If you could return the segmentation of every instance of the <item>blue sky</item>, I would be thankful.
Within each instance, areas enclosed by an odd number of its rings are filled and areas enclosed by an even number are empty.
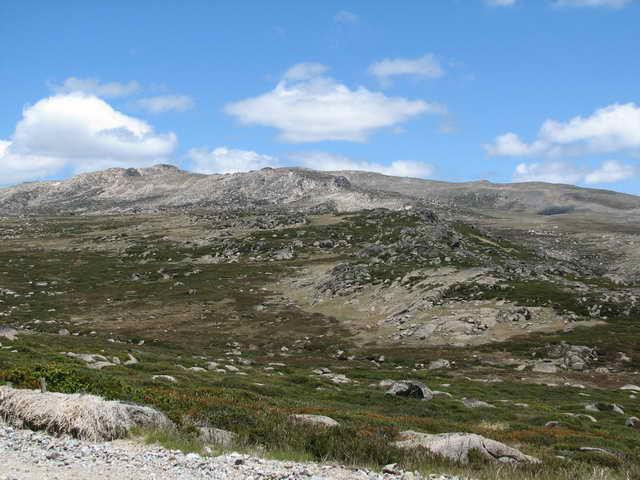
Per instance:
[[[266,166],[295,165],[327,169],[354,168],[453,181],[486,179],[498,182],[542,180],[608,188],[640,195],[640,2],[633,0],[482,0],[306,2],[298,1],[164,1],[112,2],[4,0],[0,6],[0,184],[67,177],[75,173],[113,166],[143,166],[163,162],[202,172],[234,172]]]

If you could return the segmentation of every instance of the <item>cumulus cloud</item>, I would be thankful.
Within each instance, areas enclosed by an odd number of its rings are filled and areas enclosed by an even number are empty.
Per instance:
[[[550,162],[546,163],[530,163],[532,164],[522,163],[518,164],[514,173],[514,181],[532,181],[573,184],[579,183],[583,176],[581,173],[576,171],[575,167],[569,164],[562,162]]]
[[[352,89],[322,74],[327,68],[319,64],[298,64],[290,69],[272,91],[227,105],[225,111],[236,118],[241,124],[269,126],[279,130],[279,138],[284,141],[294,143],[322,141],[326,140],[365,141],[369,135],[378,129],[395,126],[413,117],[425,113],[442,114],[447,111],[443,106],[418,100],[410,100],[400,97],[389,97],[379,92],[373,92],[363,87]]]
[[[297,165],[318,170],[332,171],[347,170],[357,170],[382,173],[386,175],[397,176],[424,178],[432,175],[435,170],[433,166],[427,163],[403,160],[394,161],[388,165],[379,163],[357,160],[352,159],[348,157],[322,152],[307,152],[293,155],[290,157]]]
[[[333,20],[337,23],[344,24],[355,23],[359,21],[359,16],[352,12],[344,10],[339,10],[335,15]]]
[[[406,75],[411,76],[431,78],[437,78],[444,75],[444,70],[437,58],[432,54],[427,54],[421,57],[413,59],[403,58],[390,58],[384,59],[373,64],[369,68],[369,72],[378,78],[381,82],[386,83],[394,76]]]
[[[95,78],[85,78],[69,77],[61,84],[50,84],[50,88],[55,92],[61,94],[76,92],[80,92],[105,98],[112,98],[128,96],[139,91],[140,87],[139,83],[135,81],[131,81],[127,83],[112,82],[104,83]]]
[[[541,163],[522,163],[518,164],[514,173],[514,181],[537,181],[554,183],[577,184],[586,184],[593,185],[614,183],[632,178],[638,175],[638,169],[636,166],[624,164],[615,160],[609,160],[604,162],[595,168],[587,168],[578,166],[562,161],[553,161]]]
[[[506,7],[515,5],[516,1],[517,0],[485,0],[485,3],[490,6],[501,7]]]
[[[214,173],[229,173],[242,172],[260,169],[266,167],[278,167],[280,162],[277,158],[252,151],[221,147],[211,150],[204,149],[202,148],[189,150],[187,155],[191,162],[191,169],[196,172],[209,174]]]
[[[636,176],[638,172],[638,168],[632,165],[623,164],[620,162],[614,160],[610,160],[604,162],[597,168],[585,174],[585,183],[590,184],[599,184],[614,183],[632,178]]]
[[[150,125],[143,121],[123,114],[115,110],[102,99],[82,93],[72,93],[45,98],[24,109],[22,118],[16,126],[11,139],[2,141],[0,145],[0,184],[7,184],[27,180],[40,179],[67,171],[78,172],[114,166],[145,166],[165,160],[174,150],[177,140],[174,133],[156,134]]]
[[[577,116],[566,122],[551,120],[545,121],[539,130],[538,137],[531,143],[524,143],[516,133],[508,133],[498,136],[494,143],[484,146],[490,155],[503,156],[568,156],[622,152],[640,153],[640,108],[633,103],[626,104],[614,104],[597,110],[589,116],[585,117]]]
[[[634,0],[555,0],[554,5],[561,7],[600,7],[621,8],[631,3]]]
[[[533,147],[525,143],[514,133],[509,132],[501,135],[496,138],[493,144],[486,145],[485,148],[490,155],[499,156],[527,156],[535,152],[534,151]]]
[[[155,114],[173,111],[182,112],[191,109],[194,105],[193,99],[187,95],[160,95],[158,96],[148,97],[137,100],[134,104],[137,107],[150,113]]]
[[[269,167],[277,168],[288,165],[326,171],[353,170],[376,172],[387,175],[396,176],[424,178],[432,175],[436,169],[431,165],[423,162],[400,160],[385,164],[351,159],[345,156],[322,152],[305,152],[289,155],[286,161],[281,160],[280,158],[251,151],[224,147],[219,147],[212,150],[201,148],[189,150],[187,155],[190,161],[190,170],[201,173],[209,174],[214,173],[229,173],[244,172]]]

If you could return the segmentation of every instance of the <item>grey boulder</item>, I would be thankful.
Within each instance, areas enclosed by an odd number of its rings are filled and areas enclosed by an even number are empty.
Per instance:
[[[389,386],[384,394],[395,396],[407,397],[427,400],[431,400],[433,397],[432,391],[423,383],[415,381],[408,381],[386,382],[384,381],[380,383],[382,387]]]
[[[469,452],[473,450],[489,460],[504,463],[539,463],[539,459],[527,455],[516,449],[494,440],[473,433],[459,433],[429,434],[412,431],[402,431],[400,435],[400,439],[392,444],[397,447],[404,449],[423,448],[434,454],[462,464],[467,464],[469,460]]]
[[[293,422],[324,427],[334,427],[339,426],[339,423],[331,417],[321,415],[305,414],[294,414],[289,417]]]

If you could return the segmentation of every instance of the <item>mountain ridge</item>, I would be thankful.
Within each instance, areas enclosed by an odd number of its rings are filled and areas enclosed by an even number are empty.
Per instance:
[[[540,182],[494,183],[484,180],[458,183],[383,175],[379,173],[352,170],[322,171],[299,167],[265,168],[248,172],[221,174],[205,174],[188,172],[171,165],[160,164],[144,168],[115,168],[79,174],[69,179],[26,183],[0,189],[0,215],[42,214],[78,212],[92,213],[149,210],[168,208],[239,208],[275,206],[297,208],[312,208],[325,205],[338,211],[350,211],[378,207],[396,209],[417,203],[438,203],[462,208],[516,211],[545,214],[557,214],[587,211],[619,216],[640,214],[640,197],[614,191]]]

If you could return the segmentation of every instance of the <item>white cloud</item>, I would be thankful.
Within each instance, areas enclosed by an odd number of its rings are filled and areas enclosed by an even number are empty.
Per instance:
[[[600,7],[621,8],[631,3],[634,0],[556,0],[554,3],[555,6],[564,7]]]
[[[486,145],[485,148],[490,155],[501,156],[529,156],[532,152],[532,147],[524,143],[516,134],[510,132],[499,136],[498,136],[493,144]]]
[[[115,166],[145,166],[165,160],[174,150],[177,140],[173,133],[156,134],[150,125],[141,120],[122,114],[97,97],[80,93],[73,93],[45,98],[24,109],[22,119],[18,122],[11,140],[0,142],[0,184],[8,184],[27,180],[40,179],[69,170],[77,172]]]
[[[275,167],[279,166],[279,159],[251,151],[232,149],[225,147],[220,147],[210,151],[206,149],[191,149],[187,154],[191,161],[191,169],[196,172],[209,174],[214,173],[228,173],[243,172],[253,170],[257,170],[268,166]]]
[[[414,116],[426,113],[443,114],[447,111],[443,106],[418,100],[410,100],[400,97],[387,97],[383,93],[370,91],[363,87],[352,89],[328,77],[320,75],[327,69],[319,64],[299,64],[290,69],[272,91],[227,105],[225,111],[239,120],[242,124],[269,126],[279,130],[281,140],[294,143],[330,140],[365,141],[372,132],[382,128],[395,126]]]
[[[378,78],[381,82],[387,82],[392,76],[405,75],[433,78],[437,78],[443,76],[445,72],[437,58],[432,54],[428,54],[421,57],[413,59],[402,58],[384,59],[369,66],[369,72]]]
[[[355,23],[359,21],[359,16],[352,12],[344,10],[340,10],[342,11],[337,12],[334,17],[334,22],[342,24]]]
[[[502,7],[506,7],[515,5],[516,1],[517,0],[485,0],[485,3],[489,5],[489,6]]]
[[[131,81],[127,83],[112,82],[104,83],[95,78],[83,78],[69,77],[60,85],[53,84],[49,86],[53,91],[59,94],[63,94],[75,92],[82,92],[86,94],[94,95],[105,98],[113,98],[127,96],[135,93],[140,90],[140,85],[135,81]]]
[[[159,95],[161,96],[148,97],[137,100],[134,105],[152,114],[162,113],[172,111],[182,112],[193,108],[194,102],[190,96],[184,95]]]
[[[2,158],[8,150],[8,149],[12,142],[4,140],[0,140],[0,158]]]
[[[324,152],[307,152],[293,155],[290,157],[297,165],[318,170],[330,171],[349,170],[357,170],[382,173],[386,175],[408,177],[424,178],[432,175],[435,169],[432,165],[421,162],[409,161],[401,160],[395,161],[388,165],[384,164],[365,161],[355,160],[344,156],[332,154]]]
[[[202,148],[189,150],[187,155],[190,160],[190,170],[201,173],[227,173],[244,172],[269,167],[277,168],[289,165],[325,171],[356,170],[382,173],[386,175],[424,178],[432,175],[435,170],[433,166],[422,162],[406,161],[401,160],[386,164],[356,160],[345,156],[321,152],[306,152],[290,155],[286,163],[276,157],[258,153],[254,151],[220,147],[212,150]]]
[[[514,181],[528,181],[575,184],[580,182],[583,177],[582,173],[576,171],[574,167],[564,162],[551,162],[547,163],[530,163],[532,164],[522,163],[518,164],[514,173]]]
[[[614,160],[604,161],[601,166],[591,171],[585,175],[585,183],[590,184],[598,184],[613,183],[631,178],[637,175],[638,171],[637,167],[630,165],[623,164]]]
[[[490,155],[503,156],[527,156],[536,155],[552,157],[620,152],[640,153],[640,108],[633,103],[626,104],[614,104],[597,110],[589,116],[585,117],[577,116],[566,122],[560,122],[553,120],[548,120],[544,122],[539,131],[537,139],[528,144],[524,142],[515,133],[509,133],[498,136],[493,144],[484,146]]]
[[[614,183],[635,177],[639,173],[639,169],[635,166],[624,164],[615,160],[609,160],[604,162],[596,168],[589,168],[581,167],[562,161],[554,161],[542,163],[522,163],[518,164],[514,173],[514,181],[537,181],[554,183],[577,184],[605,184]]]
[[[311,79],[311,78],[320,76],[328,71],[328,67],[322,64],[314,62],[303,62],[295,65],[288,69],[283,76],[283,80],[292,81],[302,81]]]

